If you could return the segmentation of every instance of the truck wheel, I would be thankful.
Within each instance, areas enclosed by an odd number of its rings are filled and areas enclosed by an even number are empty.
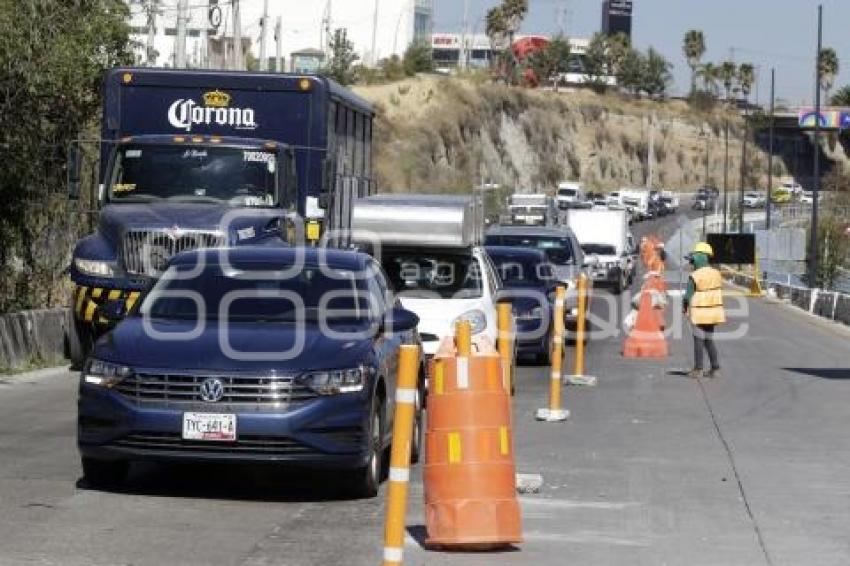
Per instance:
[[[68,327],[66,332],[67,352],[71,365],[71,370],[82,370],[85,361],[91,351],[94,341],[94,337],[93,332],[89,326],[73,319]]]
[[[120,484],[126,478],[129,468],[129,462],[124,460],[111,461],[95,459],[83,456],[81,460],[85,482],[88,486],[96,489],[114,487]]]
[[[367,465],[356,470],[352,478],[352,493],[359,498],[372,498],[377,497],[383,469],[383,459],[384,451],[382,446],[384,422],[382,401],[376,397],[374,401],[372,413],[370,418],[369,445],[369,457]]]

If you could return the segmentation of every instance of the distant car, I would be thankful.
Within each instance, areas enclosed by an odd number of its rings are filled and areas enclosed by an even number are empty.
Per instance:
[[[706,194],[697,196],[693,203],[692,209],[697,210],[708,210],[712,208],[714,203],[713,199]]]
[[[564,284],[571,290],[575,290],[577,277],[583,272],[589,276],[584,266],[585,261],[583,252],[578,240],[572,230],[566,227],[536,227],[502,226],[492,228],[486,233],[485,246],[494,246],[523,247],[541,250],[545,252],[553,268],[556,280]],[[577,320],[577,304],[576,297],[573,293],[568,295],[565,317],[567,324],[574,325]]]
[[[776,204],[783,204],[791,202],[793,195],[788,189],[781,187],[774,189],[771,196],[772,202]]]
[[[799,196],[799,202],[802,204],[807,204],[811,205],[814,201],[814,191],[802,191]],[[818,200],[819,202],[823,200],[823,194],[819,192]]]
[[[542,363],[549,363],[553,306],[553,299],[556,283],[551,265],[545,253],[541,250],[519,247],[487,246],[486,251],[496,266],[496,270],[501,279],[506,295],[510,300],[516,325],[516,335],[517,355],[531,355]]]
[[[614,191],[607,194],[606,201],[609,206],[622,206],[620,191]]]
[[[764,196],[759,193],[755,192],[745,192],[743,199],[743,206],[746,208],[760,208],[764,206],[766,200]]]
[[[263,462],[347,470],[346,479],[361,497],[377,495],[386,451],[392,440],[399,349],[403,343],[419,344],[416,315],[397,307],[388,293],[386,279],[376,260],[363,253],[306,248],[245,247],[188,252],[175,256],[161,278],[139,306],[96,343],[81,375],[78,398],[77,438],[85,481],[94,486],[111,486],[125,478],[130,461]],[[100,316],[119,319],[124,303],[109,300],[101,307]],[[422,437],[421,410],[417,409],[413,451],[418,455]]]

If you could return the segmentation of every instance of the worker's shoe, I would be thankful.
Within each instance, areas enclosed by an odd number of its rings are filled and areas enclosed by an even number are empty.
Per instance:
[[[720,369],[721,368],[717,367],[715,368],[711,368],[707,373],[706,371],[706,376],[709,378],[715,378],[720,377]]]
[[[703,370],[699,368],[695,368],[693,369],[687,373],[687,376],[693,379],[696,379],[703,376]]]

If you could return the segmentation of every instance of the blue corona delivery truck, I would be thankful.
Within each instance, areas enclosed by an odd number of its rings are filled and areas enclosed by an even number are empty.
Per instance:
[[[97,311],[106,300],[124,299],[128,311],[163,270],[171,256],[190,249],[247,245],[287,245],[299,233],[314,241],[325,235],[332,243],[345,243],[345,232],[349,226],[352,200],[375,192],[371,160],[373,108],[355,94],[324,77],[266,73],[119,68],[106,74],[99,158],[99,181],[88,196],[98,219],[95,230],[76,244],[70,274],[75,286],[72,303],[74,320],[68,340],[72,360],[79,365],[108,323]],[[69,169],[70,198],[81,198],[81,144],[72,147]],[[293,228],[306,218],[305,232]]]

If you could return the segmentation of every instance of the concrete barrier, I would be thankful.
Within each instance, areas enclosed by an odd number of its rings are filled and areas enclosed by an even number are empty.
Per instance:
[[[70,310],[63,308],[55,309],[40,309],[0,315],[0,371],[10,371],[29,368],[33,365],[59,365],[65,362],[66,346],[65,342],[66,330],[71,322]]]

